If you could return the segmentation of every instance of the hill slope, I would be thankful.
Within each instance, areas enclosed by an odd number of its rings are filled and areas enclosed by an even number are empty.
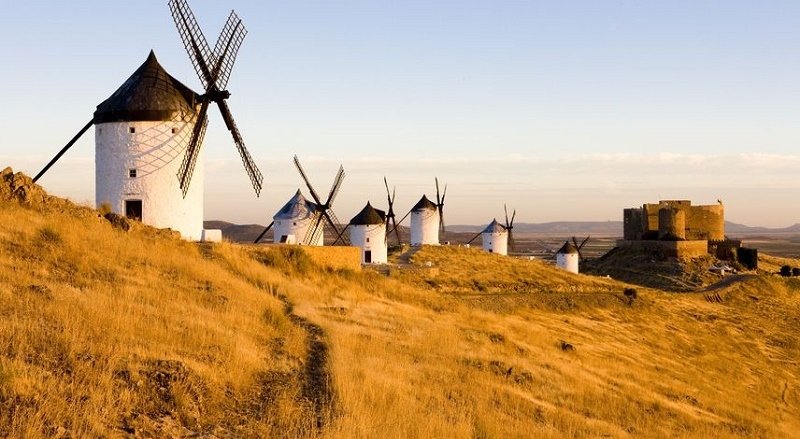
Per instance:
[[[723,287],[708,299],[703,293],[675,294],[639,288],[635,298],[622,294],[627,285],[608,279],[564,273],[538,260],[517,260],[454,247],[425,248],[405,255],[402,263],[375,271],[338,268],[316,262],[300,247],[244,246],[230,244],[200,245],[176,240],[168,234],[141,226],[124,233],[92,210],[42,196],[41,203],[0,202],[0,436],[23,437],[157,436],[256,437],[645,437],[788,437],[800,430],[800,338],[800,281],[773,277],[752,277]]]

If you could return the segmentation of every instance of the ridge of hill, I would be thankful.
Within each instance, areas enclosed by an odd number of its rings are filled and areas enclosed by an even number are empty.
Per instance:
[[[18,195],[41,190],[26,177],[11,173],[0,178],[0,227],[0,437],[307,437],[314,438],[541,437],[788,437],[800,430],[800,383],[797,372],[800,344],[800,280],[754,275],[719,287],[710,301],[705,293],[670,293],[631,286],[611,279],[566,273],[540,260],[505,258],[471,249],[443,246],[410,250],[391,265],[359,270],[324,263],[302,247],[191,243],[142,225],[125,230],[93,210],[42,194],[24,203]],[[8,175],[22,184],[7,192]]]

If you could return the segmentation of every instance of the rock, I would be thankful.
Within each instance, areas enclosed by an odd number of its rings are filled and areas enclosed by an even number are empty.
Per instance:
[[[113,227],[127,232],[132,228],[131,220],[124,216],[114,213],[108,213],[104,215],[104,218],[110,222]]]
[[[575,349],[575,347],[570,343],[562,340],[560,344],[562,351],[574,351]]]

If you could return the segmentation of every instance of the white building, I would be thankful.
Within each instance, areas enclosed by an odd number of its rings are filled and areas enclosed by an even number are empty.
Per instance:
[[[201,240],[203,228],[203,206],[204,166],[202,150],[196,162],[191,183],[185,198],[180,188],[177,175],[190,140],[199,107],[197,94],[168,74],[161,66],[152,51],[146,61],[106,100],[99,105],[94,114],[96,149],[96,207],[108,206],[112,212],[140,220],[144,223],[159,228],[170,228],[181,233],[184,239]]]
[[[385,212],[374,208],[369,203],[354,217],[349,221],[351,245],[356,246],[361,248],[361,260],[362,264],[383,264],[387,262],[387,250],[386,223]]]
[[[317,220],[317,204],[311,201],[306,200],[298,188],[296,193],[273,217],[274,222],[273,231],[273,243],[302,244],[322,246],[324,242],[324,227],[320,226],[315,236],[309,238],[310,242],[304,243],[310,228],[314,225]]]
[[[424,194],[419,202],[411,209],[410,230],[410,243],[412,246],[425,245],[439,245],[439,225],[440,223],[437,205],[429,200]]]
[[[483,249],[488,252],[503,255],[507,255],[508,251],[508,232],[505,227],[497,222],[495,218],[481,233]]]
[[[556,265],[557,267],[573,273],[579,273],[579,252],[575,246],[567,241],[556,254]]]

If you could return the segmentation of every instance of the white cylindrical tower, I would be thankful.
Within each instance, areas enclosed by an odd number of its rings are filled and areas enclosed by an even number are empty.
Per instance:
[[[349,224],[351,245],[361,248],[361,260],[362,264],[383,264],[387,262],[387,246],[386,231],[385,212],[380,210],[374,209],[369,202],[362,211],[350,220]]]
[[[177,175],[191,138],[196,116],[198,97],[195,93],[165,72],[151,52],[144,64],[110,97],[98,106],[94,116],[96,148],[96,207],[107,206],[112,212],[140,220],[144,223],[159,228],[170,228],[179,232],[184,239],[200,240],[203,228],[203,200],[204,170],[202,150],[198,156],[188,191],[184,198]]]
[[[486,252],[502,255],[507,255],[508,251],[508,230],[494,219],[481,233],[483,248]]]
[[[322,246],[324,242],[324,228],[321,223],[313,237],[309,235],[310,228],[316,223],[318,216],[316,203],[306,200],[298,188],[296,193],[273,217],[274,222],[273,231],[273,242],[278,243],[297,244],[318,246]]]
[[[556,254],[556,265],[557,267],[573,273],[579,273],[579,255],[578,251],[574,245],[568,242],[566,242]]]
[[[437,206],[423,195],[419,202],[412,208],[410,216],[410,243],[412,246],[425,245],[439,245],[439,215]]]

